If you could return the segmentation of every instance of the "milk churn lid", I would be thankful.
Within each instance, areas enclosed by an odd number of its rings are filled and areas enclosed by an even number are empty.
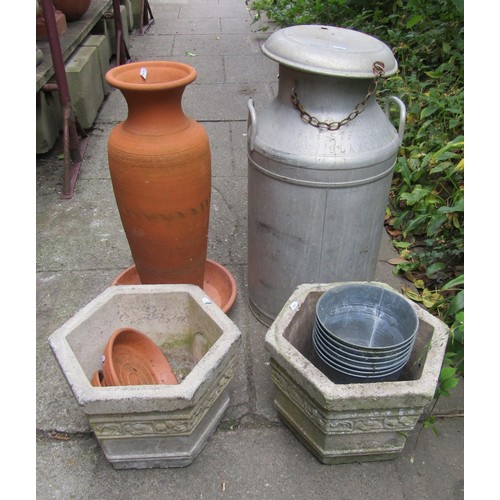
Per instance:
[[[384,76],[391,76],[397,72],[397,62],[390,48],[375,37],[353,30],[338,27],[317,25],[299,25],[278,30],[267,39],[262,46],[262,51],[270,58],[285,66],[301,71],[326,75],[359,78],[373,78],[373,63],[378,62],[384,63]]]

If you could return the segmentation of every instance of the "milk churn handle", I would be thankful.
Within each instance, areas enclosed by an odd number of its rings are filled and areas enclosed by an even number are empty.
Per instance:
[[[399,123],[398,132],[401,145],[403,138],[405,130],[406,114],[406,108],[402,100],[397,97],[393,96],[388,96],[385,108],[385,113],[388,119],[390,115],[390,104],[395,103],[399,107],[400,111]]]
[[[247,132],[247,137],[248,149],[253,152],[254,147],[257,130],[257,120],[256,111],[253,103],[253,99],[250,97],[247,104],[249,113],[248,115]]]
[[[352,112],[345,118],[339,121],[324,122],[309,114],[303,107],[299,100],[295,86],[292,90],[291,99],[293,104],[299,111],[302,119],[307,123],[317,128],[334,131],[347,124],[363,112],[371,96],[374,95],[376,90],[379,79],[385,74],[385,68],[384,63],[380,61],[373,62],[372,68],[375,76],[369,87],[366,95],[362,101],[357,104]]]

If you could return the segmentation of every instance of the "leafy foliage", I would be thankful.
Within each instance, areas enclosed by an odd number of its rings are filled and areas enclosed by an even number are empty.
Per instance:
[[[397,95],[406,103],[407,119],[405,137],[396,163],[391,196],[386,217],[386,228],[399,252],[395,272],[404,274],[414,285],[403,291],[408,297],[419,302],[450,326],[451,335],[438,393],[446,396],[464,370],[464,97],[464,0],[274,0],[254,0],[251,6],[257,20],[264,11],[269,20],[280,27],[301,24],[323,24],[355,29],[379,38],[392,48],[399,65],[399,74],[386,80],[379,91],[379,101],[390,95]]]

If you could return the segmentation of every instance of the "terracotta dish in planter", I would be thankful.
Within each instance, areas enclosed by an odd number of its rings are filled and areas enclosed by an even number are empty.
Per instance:
[[[222,265],[212,260],[207,259],[205,269],[203,290],[210,298],[217,305],[226,313],[233,306],[237,292],[237,286],[234,278],[230,272]],[[135,265],[126,269],[122,272],[113,280],[112,285],[140,285],[141,281]]]
[[[97,370],[94,374],[91,380],[91,385],[95,387],[105,387],[106,385],[104,381],[104,374],[102,370]]]
[[[116,330],[110,338],[105,348],[103,367],[105,386],[145,385],[164,384],[169,385],[178,384],[177,377],[161,349],[147,336],[135,329],[126,327]]]

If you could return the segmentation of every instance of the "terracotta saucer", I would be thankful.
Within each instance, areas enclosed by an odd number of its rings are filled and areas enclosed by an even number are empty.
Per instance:
[[[176,376],[167,359],[159,347],[148,337],[134,328],[120,328],[113,333],[105,347],[103,369],[105,386],[130,385],[178,384]]]
[[[223,266],[213,260],[207,259],[206,263],[203,289],[213,302],[219,306],[226,313],[233,305],[236,297],[237,289],[236,283],[231,273]],[[111,285],[136,285],[141,284],[135,265],[126,269],[115,278]]]

